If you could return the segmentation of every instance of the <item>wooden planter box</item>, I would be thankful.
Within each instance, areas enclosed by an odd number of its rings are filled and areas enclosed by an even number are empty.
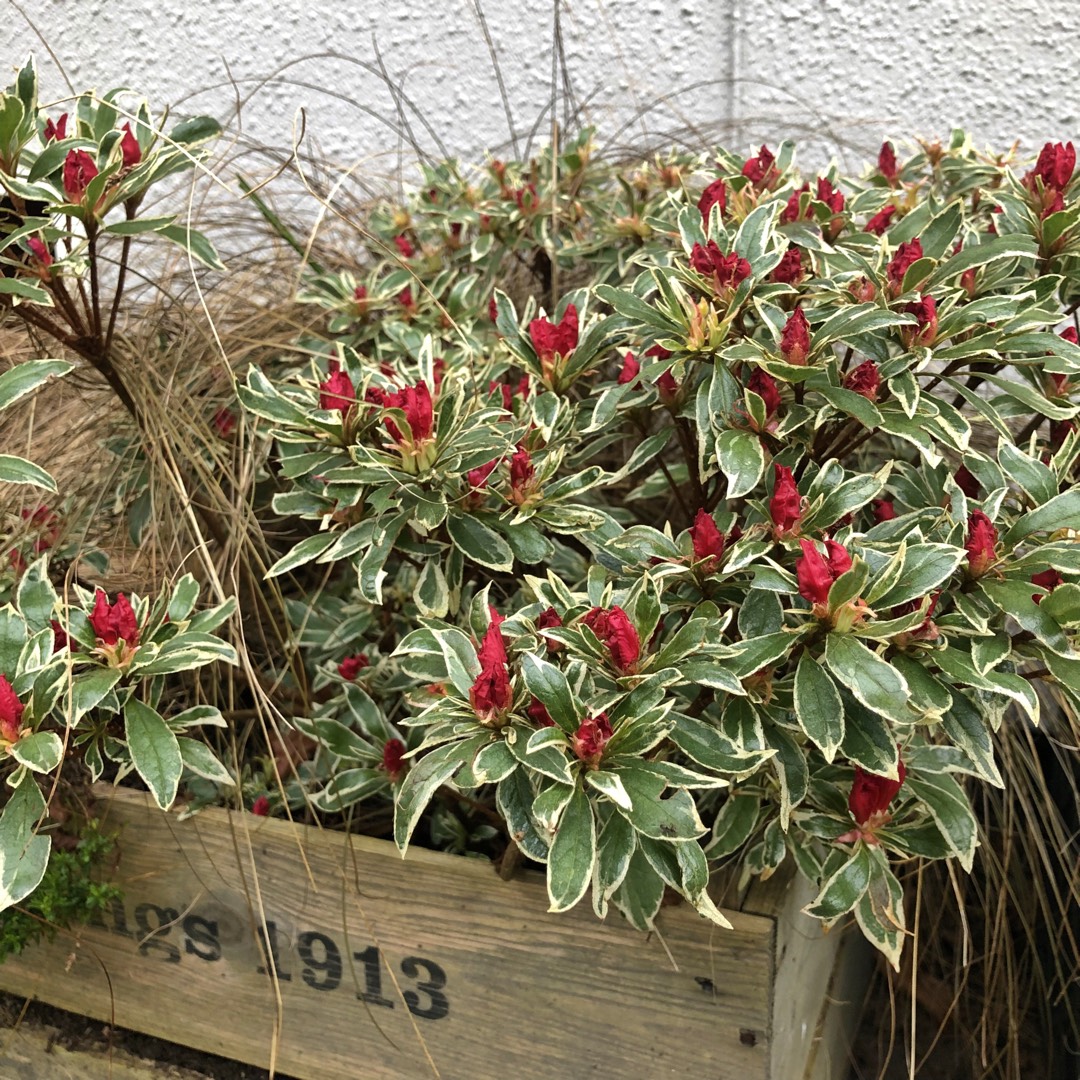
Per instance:
[[[126,893],[102,924],[56,939],[0,966],[0,988],[127,1028],[308,1080],[406,1080],[435,1077],[445,1080],[700,1078],[704,1080],[840,1080],[847,1075],[847,1034],[862,997],[855,937],[821,934],[814,922],[798,913],[807,896],[773,882],[753,887],[729,915],[734,930],[716,928],[682,905],[663,909],[654,935],[638,934],[614,916],[602,925],[588,908],[550,916],[542,883],[533,875],[502,882],[486,862],[414,849],[405,860],[386,842],[210,808],[185,822],[155,810],[142,794],[116,790],[103,809],[109,828],[120,828],[119,880]]]

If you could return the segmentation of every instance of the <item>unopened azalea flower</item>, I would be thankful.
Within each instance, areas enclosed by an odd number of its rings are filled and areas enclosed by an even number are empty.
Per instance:
[[[861,396],[872,402],[877,402],[881,381],[877,366],[871,359],[859,365],[846,376],[843,383],[844,388]]]
[[[712,207],[717,205],[722,215],[726,209],[727,189],[723,179],[719,178],[710,183],[705,189],[700,198],[698,204],[704,223],[707,225]]]
[[[769,505],[770,514],[776,536],[782,537],[794,531],[801,519],[801,498],[790,467],[774,463],[774,489]]]
[[[875,499],[872,503],[872,510],[876,524],[894,519],[898,516],[892,501],[887,499]]]
[[[915,238],[909,241],[901,243],[886,268],[887,278],[894,295],[899,295],[903,290],[904,277],[908,269],[915,263],[923,257],[923,249],[919,238]]]
[[[418,446],[433,439],[434,423],[433,403],[430,390],[425,380],[419,380],[415,385],[386,395],[385,404],[387,408],[403,410],[408,428],[408,434],[402,434],[395,424],[391,434],[400,445]],[[387,421],[388,430],[390,425],[394,421]]]
[[[802,538],[800,544],[803,554],[796,562],[796,572],[800,595],[817,608],[827,604],[829,591],[834,581],[851,566],[850,556],[842,546],[829,541],[834,547],[828,550],[828,557],[823,556],[812,541]]]
[[[540,363],[544,378],[549,382],[560,373],[563,364],[577,346],[579,330],[578,321],[578,313],[575,305],[568,304],[560,321],[556,324],[544,317],[533,319],[529,325],[529,335]]]
[[[981,490],[981,485],[978,479],[962,463],[954,474],[953,479],[964,494],[969,498],[975,499],[978,498]]]
[[[889,203],[873,215],[867,222],[865,226],[865,231],[877,236],[882,236],[887,230],[896,211],[896,207]]]
[[[70,203],[79,204],[83,202],[87,186],[98,175],[98,169],[92,157],[84,150],[71,149],[68,153],[63,164],[62,181],[65,196]]]
[[[1034,169],[1025,178],[1025,184],[1033,189],[1035,178],[1041,180],[1045,188],[1063,191],[1069,184],[1076,166],[1076,152],[1072,141],[1066,144],[1047,142],[1041,150]]]
[[[406,746],[400,739],[393,738],[388,740],[383,746],[381,766],[387,774],[391,783],[396,783],[404,774],[408,767],[405,760]]]
[[[236,427],[238,420],[237,416],[228,406],[222,406],[214,415],[212,423],[217,434],[222,438],[228,438],[232,433]]]
[[[470,701],[477,716],[483,723],[493,726],[499,726],[512,705],[512,694],[505,643],[500,625],[504,620],[493,607],[489,607],[490,623],[478,650],[481,669],[470,690]]]
[[[900,328],[901,337],[906,348],[911,348],[917,345],[926,346],[932,345],[937,335],[938,319],[936,309],[936,302],[933,296],[925,295],[920,300],[904,305],[903,312],[914,315],[917,321],[917,326],[906,325]]]
[[[902,759],[898,764],[898,780],[867,772],[860,766],[856,766],[854,779],[848,802],[849,810],[857,825],[857,829],[838,838],[842,842],[853,842],[859,838],[872,845],[879,843],[874,831],[889,821],[888,808],[902,787],[907,771]]]
[[[138,644],[140,633],[135,614],[126,595],[122,592],[118,594],[114,603],[110,604],[104,590],[99,587],[96,591],[94,604],[89,620],[99,645],[114,646],[123,640],[129,648],[134,648]]]
[[[64,112],[55,123],[51,118],[46,120],[44,128],[44,141],[47,143],[53,141],[61,141],[66,138],[66,130],[68,119],[68,113]]]
[[[971,576],[976,578],[984,575],[992,564],[996,561],[996,546],[998,537],[996,529],[985,513],[979,509],[969,514],[967,539],[964,546],[968,554],[968,569]]]
[[[48,272],[54,260],[49,248],[41,238],[34,236],[28,236],[25,241],[32,254],[38,270],[42,277],[46,278],[50,276]]]
[[[490,476],[499,463],[497,458],[467,472],[466,477],[469,488],[468,498],[470,505],[474,508],[481,506],[484,500],[484,492],[488,485]]]
[[[535,490],[535,470],[530,453],[525,447],[519,445],[511,458],[510,465],[510,500],[519,505],[523,505],[528,500]]]
[[[521,211],[526,213],[531,212],[538,208],[539,204],[539,199],[536,186],[532,182],[518,188],[513,193],[514,200]]]
[[[845,198],[842,192],[834,186],[828,178],[821,177],[817,179],[816,192],[816,200],[823,203],[836,215],[841,214],[845,207]]]
[[[804,183],[802,187],[793,192],[789,198],[780,218],[782,223],[792,223],[798,221],[803,214],[802,209],[802,195],[809,195],[810,189],[809,183]],[[808,199],[805,217],[810,215]]]
[[[257,797],[254,801],[251,808],[251,813],[256,816],[260,816],[264,817],[269,815],[271,806],[269,798],[265,794]]]
[[[496,323],[498,316],[498,308],[495,296],[493,295],[489,298],[488,305],[488,317],[493,324]]]
[[[861,303],[873,302],[877,295],[877,288],[867,277],[863,276],[852,281],[848,288],[848,292],[856,302]]]
[[[341,367],[340,362],[336,359],[330,359],[328,378],[319,385],[320,396],[319,407],[325,410],[341,412],[344,417],[356,403],[356,395],[354,386],[348,374]]]
[[[809,322],[802,310],[801,306],[797,306],[787,320],[783,328],[780,340],[780,350],[784,360],[793,365],[805,365],[811,347]]]
[[[543,634],[544,629],[563,627],[563,620],[553,607],[549,607],[537,617],[536,626],[547,645],[548,651],[553,653],[562,650],[564,647],[562,643],[549,636]]]
[[[725,538],[718,528],[712,515],[703,509],[699,509],[690,530],[694,562],[702,574],[708,575],[716,571],[722,558],[725,544]]]
[[[1064,583],[1062,576],[1054,568],[1050,568],[1040,573],[1033,574],[1030,579],[1033,584],[1040,587],[1048,592],[1052,592],[1058,586]],[[1043,597],[1042,593],[1032,594],[1032,600],[1037,604],[1041,603]]]
[[[405,286],[398,294],[397,298],[399,303],[405,311],[406,315],[410,316],[415,313],[417,306],[413,296],[411,288]]]
[[[779,177],[779,173],[775,166],[775,158],[766,145],[761,145],[758,155],[747,160],[742,170],[742,175],[748,178],[754,188],[760,191],[771,187]]]
[[[338,673],[345,681],[354,681],[359,675],[361,671],[367,668],[370,664],[368,657],[362,654],[356,654],[344,658],[337,666]]]
[[[770,280],[776,283],[796,285],[801,281],[805,274],[802,259],[802,250],[798,247],[793,245],[788,248],[777,267],[770,273]]]
[[[632,352],[628,351],[624,356],[623,365],[617,379],[618,384],[623,385],[634,382],[637,378],[640,372],[640,363],[637,361]]]
[[[710,240],[704,245],[695,242],[690,255],[690,265],[695,271],[712,280],[715,291],[719,295],[734,289],[751,274],[750,263],[735,252],[728,254],[722,252],[715,240]]]
[[[752,373],[748,381],[748,389],[762,398],[765,406],[767,419],[773,417],[778,411],[782,403],[780,392],[775,380],[764,369],[756,368]]]
[[[590,769],[598,769],[607,745],[613,734],[613,730],[606,714],[602,712],[596,716],[591,716],[582,721],[571,740],[571,745],[577,757]]]
[[[69,647],[71,639],[60,623],[56,620],[50,620],[50,624],[53,634],[53,653],[58,652],[65,648]]]
[[[656,386],[660,399],[665,405],[672,407],[678,404],[681,393],[681,386],[672,374],[670,368],[660,375],[656,382]]]
[[[404,259],[409,259],[413,257],[415,253],[413,246],[407,237],[403,233],[394,237],[394,243],[400,255]]]
[[[125,133],[121,140],[122,165],[125,170],[132,168],[140,162],[142,157],[140,146],[136,137],[131,130],[130,123],[125,123],[121,129]]]
[[[555,726],[555,722],[551,717],[547,708],[537,697],[533,696],[530,704],[527,710],[527,714],[532,721],[539,727],[551,727]]]
[[[899,169],[894,149],[890,141],[885,141],[880,148],[878,158],[878,171],[893,187],[899,175]]]
[[[632,673],[636,668],[641,658],[641,642],[637,631],[626,612],[619,605],[606,609],[595,606],[581,618],[583,622],[607,648],[613,666],[622,674]]]
[[[22,718],[25,707],[16,694],[9,681],[4,675],[0,674],[0,741],[6,749],[19,740],[23,732],[22,723]]]

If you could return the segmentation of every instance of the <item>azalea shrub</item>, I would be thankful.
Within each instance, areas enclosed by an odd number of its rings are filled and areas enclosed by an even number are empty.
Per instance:
[[[410,203],[373,209],[368,242],[348,271],[309,273],[303,293],[327,310],[326,333],[298,343],[309,362],[250,372],[240,398],[272,445],[276,513],[310,525],[270,572],[293,577],[296,633],[322,697],[316,716],[294,721],[316,748],[281,790],[288,803],[338,811],[393,793],[398,846],[456,807],[460,823],[499,821],[503,846],[545,866],[552,910],[567,910],[588,895],[600,917],[612,906],[646,930],[671,890],[721,924],[708,890],[711,869],[736,859],[745,878],[793,865],[816,893],[806,910],[829,925],[853,914],[865,935],[897,965],[906,933],[901,869],[913,859],[952,859],[970,870],[978,841],[971,786],[1002,784],[992,747],[1016,725],[1039,723],[1043,686],[1080,705],[1080,512],[1076,309],[1080,303],[1080,201],[1073,145],[1047,145],[1033,165],[979,153],[962,134],[904,156],[889,142],[865,175],[799,174],[790,144],[743,158],[724,149],[621,167],[602,161],[587,134],[558,153],[466,170],[453,161],[426,171]]]

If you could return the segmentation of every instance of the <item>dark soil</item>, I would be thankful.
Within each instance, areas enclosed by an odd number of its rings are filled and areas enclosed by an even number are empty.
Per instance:
[[[187,1069],[202,1074],[209,1080],[269,1080],[270,1074],[267,1070],[243,1064],[218,1056],[204,1053],[170,1042],[105,1024],[37,1002],[31,1002],[23,1014],[24,999],[13,995],[0,993],[0,1026],[11,1029],[19,1020],[46,1025],[59,1030],[58,1044],[69,1050],[122,1050],[134,1056]],[[274,1080],[295,1080],[285,1074],[277,1072]]]

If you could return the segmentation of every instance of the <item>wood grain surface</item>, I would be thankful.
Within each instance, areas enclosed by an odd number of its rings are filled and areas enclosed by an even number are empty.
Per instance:
[[[125,898],[103,922],[0,965],[0,988],[122,1026],[309,1080],[505,1080],[650,1080],[665,1077],[710,1080],[799,1080],[808,1064],[813,1038],[791,1037],[796,1014],[817,1030],[835,950],[796,910],[792,891],[751,889],[741,911],[728,911],[733,930],[717,929],[684,906],[663,909],[654,935],[639,935],[614,915],[601,924],[586,906],[569,914],[549,915],[543,881],[537,874],[502,882],[487,862],[415,850],[403,861],[390,843],[210,808],[184,821],[154,810],[142,794],[116,790],[105,807],[108,825],[120,829],[119,877]]]

